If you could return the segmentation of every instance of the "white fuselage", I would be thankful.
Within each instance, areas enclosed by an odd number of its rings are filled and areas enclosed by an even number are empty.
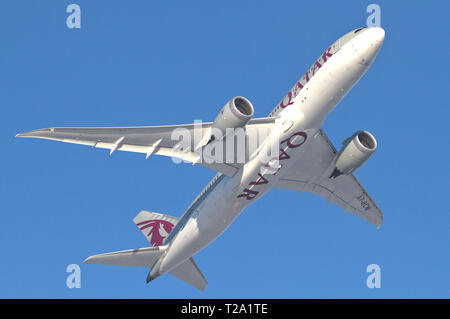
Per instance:
[[[275,142],[280,148],[280,153],[278,170],[282,171],[300,159],[308,143],[317,132],[328,114],[368,69],[378,52],[384,39],[384,30],[380,28],[366,28],[344,35],[325,51],[306,73],[294,86],[278,105],[270,115],[279,116],[273,129],[264,144],[268,148]],[[221,174],[217,175],[187,210],[165,242],[167,249],[152,269],[151,276],[154,278],[175,268],[214,240],[228,227],[244,208],[267,192],[277,181],[279,173],[261,174],[261,167],[264,166],[259,157],[255,157],[240,168],[234,176],[230,177]]]

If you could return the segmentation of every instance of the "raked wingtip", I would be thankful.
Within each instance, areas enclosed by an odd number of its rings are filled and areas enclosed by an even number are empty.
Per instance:
[[[15,138],[20,137],[26,137],[27,135],[26,136],[27,132],[23,132],[25,133],[19,133],[15,135]]]
[[[38,129],[26,132],[16,134],[15,137],[43,137],[47,135],[52,133],[54,130],[54,128],[46,128],[42,129]]]
[[[34,131],[29,131],[27,132],[19,133],[15,135],[16,139],[18,137],[32,137],[33,135],[32,133],[36,132]]]

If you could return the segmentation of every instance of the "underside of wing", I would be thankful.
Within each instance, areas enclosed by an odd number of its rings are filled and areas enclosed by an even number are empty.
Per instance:
[[[163,126],[141,127],[112,127],[74,128],[68,127],[40,129],[15,135],[18,137],[31,137],[84,145],[99,148],[109,149],[111,155],[115,150],[134,152],[146,154],[146,158],[153,154],[171,157],[195,164],[198,164],[229,176],[231,176],[245,163],[245,159],[240,161],[233,157],[227,156],[226,152],[222,152],[222,158],[205,157],[204,152],[200,155],[195,148],[197,140],[201,140],[213,124],[209,123]],[[270,131],[274,124],[276,118],[251,119],[245,127],[246,134],[253,134],[258,137],[261,130]],[[244,158],[248,158],[249,154],[245,154]]]
[[[288,172],[284,172],[276,186],[277,188],[299,190],[303,192],[307,192],[314,193],[341,207],[346,211],[353,213],[370,222],[379,228],[382,223],[383,216],[381,211],[373,200],[361,185],[353,174],[343,175],[333,178],[329,178],[333,169],[337,151],[321,129],[310,143],[301,160],[297,162],[295,166],[290,168]]]

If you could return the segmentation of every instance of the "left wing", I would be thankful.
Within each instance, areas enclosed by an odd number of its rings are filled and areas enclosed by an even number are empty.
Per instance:
[[[195,148],[194,142],[198,134],[201,137],[205,135],[213,123],[211,122],[198,125],[192,124],[164,126],[140,127],[111,127],[89,128],[50,128],[40,129],[15,135],[18,137],[26,137],[39,138],[83,145],[100,148],[110,149],[110,154],[117,150],[123,151],[136,152],[146,154],[146,158],[153,154],[179,158],[182,160],[195,164],[198,160],[198,155],[193,151]],[[225,161],[221,163],[217,161],[202,161],[198,164],[229,176],[232,176],[244,163]],[[275,122],[276,117],[268,117],[250,120],[245,127],[247,133],[251,130],[271,130]],[[175,135],[179,138],[172,138],[172,133],[177,130],[183,132],[190,138],[191,144],[180,147],[179,140],[180,135]]]
[[[353,174],[339,176],[335,178],[329,178],[330,174],[334,167],[334,163],[337,151],[323,131],[321,129],[313,138],[303,156],[296,164],[283,174],[275,187],[285,189],[290,189],[310,192],[319,195],[341,207],[346,211],[353,213],[370,222],[379,228],[382,223],[383,216],[381,211]]]

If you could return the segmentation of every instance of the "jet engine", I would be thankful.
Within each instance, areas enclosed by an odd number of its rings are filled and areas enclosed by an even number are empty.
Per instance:
[[[336,160],[335,168],[329,178],[335,178],[341,175],[347,175],[353,172],[363,164],[373,153],[377,147],[377,143],[373,135],[366,131],[359,131],[342,142],[343,146],[341,150],[338,154]]]
[[[218,131],[222,132],[220,138],[223,138],[228,132],[225,131],[228,129],[234,129],[245,126],[254,114],[254,110],[253,106],[249,100],[241,96],[237,96],[228,101],[224,106],[216,117],[212,125],[211,134],[209,142],[214,140],[219,137],[214,135],[214,134],[218,135]]]

